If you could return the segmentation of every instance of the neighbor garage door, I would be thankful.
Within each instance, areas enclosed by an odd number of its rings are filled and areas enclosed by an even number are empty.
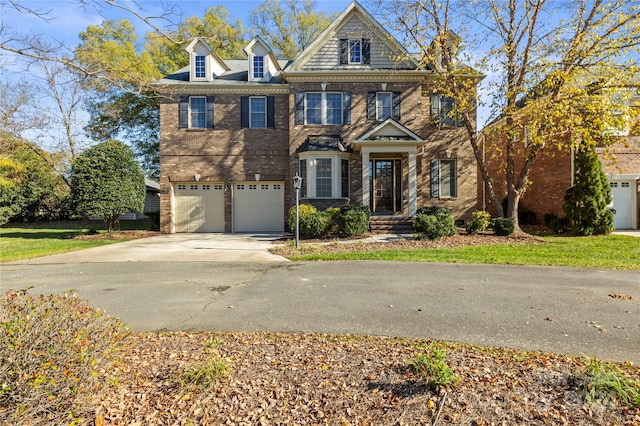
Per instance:
[[[175,231],[180,233],[187,232],[224,232],[224,187],[222,183],[196,182],[198,183],[178,183],[174,185],[176,222],[175,223]]]
[[[635,189],[635,181],[631,180],[626,181],[614,181],[610,182],[613,201],[613,207],[615,211],[614,220],[616,230],[617,229],[628,229],[632,228],[633,196],[633,192]]]
[[[284,232],[284,186],[283,182],[274,182],[266,181],[264,182],[238,182],[234,184],[233,201],[233,228],[234,232]]]

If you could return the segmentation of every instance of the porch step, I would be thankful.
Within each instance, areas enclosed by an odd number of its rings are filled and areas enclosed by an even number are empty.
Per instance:
[[[403,216],[371,216],[370,221],[370,228],[372,233],[381,234],[387,233],[406,234],[413,233],[413,223],[415,219]]]

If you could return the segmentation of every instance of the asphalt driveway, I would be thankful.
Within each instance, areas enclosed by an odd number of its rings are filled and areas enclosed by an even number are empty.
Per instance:
[[[22,262],[0,264],[0,284],[3,290],[32,288],[31,293],[56,294],[75,288],[80,297],[122,319],[134,331],[175,330],[268,331],[382,335],[442,339],[467,343],[593,356],[603,359],[640,363],[640,276],[637,271],[621,271],[566,268],[390,262],[287,262],[265,251],[276,236],[199,234],[195,235],[168,235]],[[242,261],[223,261],[225,257]]]

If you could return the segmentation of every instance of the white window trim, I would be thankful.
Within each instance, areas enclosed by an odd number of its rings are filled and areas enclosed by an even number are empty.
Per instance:
[[[267,112],[268,106],[267,97],[265,96],[253,96],[249,97],[249,112],[248,110],[249,116],[248,118],[249,122],[249,128],[260,129],[266,129],[268,126],[267,119],[268,121],[268,110]],[[262,127],[253,127],[252,124],[252,115],[254,114],[252,111],[252,101],[255,99],[263,99],[264,101],[265,106],[264,113],[264,121],[265,125]]]
[[[304,120],[305,124],[312,125],[344,125],[344,96],[343,92],[305,92],[304,101]],[[321,123],[307,123],[307,114],[308,108],[307,101],[307,97],[310,93],[315,95],[320,94],[321,96]],[[328,123],[327,116],[328,107],[327,100],[327,94],[336,94],[340,95],[340,123]]]
[[[350,64],[359,65],[363,63],[362,46],[363,43],[362,38],[349,38],[347,44],[347,56],[348,64]],[[351,58],[351,46],[352,42],[357,42],[359,46],[359,56],[360,60],[358,61],[352,61]]]
[[[306,187],[307,198],[314,199],[331,199],[342,198],[341,160],[345,159],[349,160],[350,156],[348,153],[332,152],[319,153],[311,152],[307,152],[299,154],[299,160],[306,160],[307,176],[303,176],[303,183]],[[331,197],[318,197],[316,189],[316,161],[319,159],[331,159]],[[301,163],[298,160],[298,169]]]
[[[457,159],[453,158],[447,158],[445,159],[439,159],[439,165],[438,163],[439,171],[439,183],[438,181],[439,189],[440,199],[450,199],[457,198],[458,194],[458,181],[457,172],[458,168]],[[454,187],[455,193],[454,195],[443,195],[443,181],[442,177],[443,163],[450,163],[453,162],[453,166],[455,183]]]
[[[381,92],[376,92],[376,103],[375,107],[376,115],[376,120],[379,121],[383,121],[393,116],[393,92],[383,91]],[[388,117],[382,118],[379,114],[379,109],[380,95],[388,95],[389,97],[389,113]]]
[[[264,77],[266,73],[266,69],[267,65],[266,57],[261,55],[253,55],[251,62],[251,71],[252,79],[255,80],[262,80]],[[260,76],[256,76],[256,72],[255,63],[256,58],[262,58],[262,75]]]
[[[188,128],[193,129],[206,129],[207,127],[207,100],[206,96],[190,96],[188,100]],[[205,107],[204,112],[204,126],[200,127],[197,127],[193,126],[192,119],[192,99],[204,99],[204,103]]]

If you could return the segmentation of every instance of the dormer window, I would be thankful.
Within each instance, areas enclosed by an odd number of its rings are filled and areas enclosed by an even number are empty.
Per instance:
[[[253,57],[253,78],[256,79],[262,79],[264,76],[264,56],[259,56],[257,55]]]
[[[202,79],[206,78],[206,67],[205,56],[203,55],[199,55],[195,56],[195,78]]]

